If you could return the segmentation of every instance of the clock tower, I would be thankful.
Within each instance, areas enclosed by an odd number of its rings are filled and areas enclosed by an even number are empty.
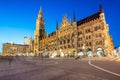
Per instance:
[[[38,53],[39,50],[40,52],[40,47],[41,43],[40,45],[40,39],[41,41],[44,37],[46,33],[45,32],[44,25],[44,21],[42,12],[42,8],[40,8],[40,9],[37,20],[36,21],[36,30],[34,32],[34,53]]]

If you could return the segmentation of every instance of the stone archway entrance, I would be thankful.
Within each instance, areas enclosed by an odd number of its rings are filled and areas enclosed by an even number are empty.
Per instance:
[[[79,57],[84,55],[83,50],[80,50],[78,53],[78,55]]]
[[[88,57],[92,57],[93,55],[93,53],[91,49],[89,47],[87,50],[87,55]]]
[[[97,56],[99,57],[104,56],[104,53],[102,48],[98,48],[97,51]]]

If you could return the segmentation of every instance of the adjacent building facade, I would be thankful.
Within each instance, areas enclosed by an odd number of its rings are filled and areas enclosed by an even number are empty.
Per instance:
[[[81,20],[77,21],[76,20],[75,14],[73,14],[73,21],[74,22],[70,23],[66,16],[63,17],[62,22],[59,29],[58,24],[57,22],[56,27],[56,31],[51,33],[47,35],[45,30],[44,27],[44,22],[42,10],[41,8],[38,15],[38,18],[36,22],[36,29],[34,33],[34,53],[39,54],[45,53],[43,52],[46,51],[48,55],[50,55],[54,53],[57,53],[57,55],[60,55],[61,53],[67,55],[74,55],[77,53],[83,53],[84,55],[91,56],[100,55],[102,56],[113,55],[114,46],[112,38],[110,34],[109,33],[109,28],[107,23],[106,22],[104,11],[101,5],[100,6],[100,10],[96,13],[85,18]]]
[[[2,54],[5,55],[17,55],[21,53],[21,54],[25,54],[29,52],[29,45],[24,45],[11,43],[4,43],[2,47]]]

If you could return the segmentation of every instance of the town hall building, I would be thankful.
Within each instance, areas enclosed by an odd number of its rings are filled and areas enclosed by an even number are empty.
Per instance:
[[[68,20],[66,16],[63,17],[60,26],[58,26],[58,21],[56,24],[56,31],[52,32],[49,34],[46,33],[45,26],[45,21],[44,21],[42,9],[41,8],[38,14],[38,18],[36,20],[36,29],[34,32],[34,39],[30,38],[29,41],[28,45],[19,45],[11,44],[7,43],[3,44],[3,52],[6,53],[10,53],[10,50],[7,48],[11,48],[11,46],[15,46],[13,47],[17,50],[14,52],[19,53],[23,52],[26,53],[33,53],[36,55],[42,55],[44,54],[50,56],[54,54],[57,56],[63,55],[68,56],[82,55],[89,56],[104,56],[113,55],[114,47],[112,37],[109,33],[109,27],[107,23],[106,24],[105,14],[103,9],[101,5],[100,6],[100,10],[95,13],[83,19],[77,21],[76,19],[75,12],[73,14],[73,21],[71,22]],[[26,37],[25,40],[26,42]],[[23,50],[25,51],[20,51]],[[23,47],[25,48],[22,48]]]
[[[70,56],[75,55],[75,53],[83,53],[84,55],[91,56],[101,55],[102,56],[113,55],[114,46],[113,42],[112,37],[109,33],[109,27],[107,23],[106,24],[105,14],[103,9],[101,5],[99,11],[81,20],[77,21],[76,22],[76,17],[74,12],[73,15],[73,21],[72,23],[68,20],[66,16],[65,15],[62,19],[62,22],[60,26],[59,27],[57,22],[56,25],[56,31],[51,33],[52,34],[47,34],[44,27],[44,20],[43,16],[42,9],[40,9],[37,20],[36,21],[36,29],[34,32],[34,44],[31,46],[35,45],[34,46],[33,50],[35,54],[39,55],[40,54],[44,54],[42,53],[46,52],[46,54],[51,55],[54,53],[58,54],[56,55],[61,55],[61,53],[65,55],[69,55]]]

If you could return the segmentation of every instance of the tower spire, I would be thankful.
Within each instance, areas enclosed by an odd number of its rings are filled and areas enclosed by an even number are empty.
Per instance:
[[[43,19],[42,8],[43,7],[40,7],[39,14],[38,13],[38,18]]]
[[[40,13],[42,13],[42,7],[40,6],[39,14]]]
[[[76,20],[76,17],[74,9],[73,11],[73,22],[77,21]]]
[[[104,13],[104,11],[101,4],[100,5],[100,13]]]
[[[63,19],[67,19],[67,14],[64,14],[63,17]]]
[[[56,23],[56,30],[58,30],[58,20]]]

